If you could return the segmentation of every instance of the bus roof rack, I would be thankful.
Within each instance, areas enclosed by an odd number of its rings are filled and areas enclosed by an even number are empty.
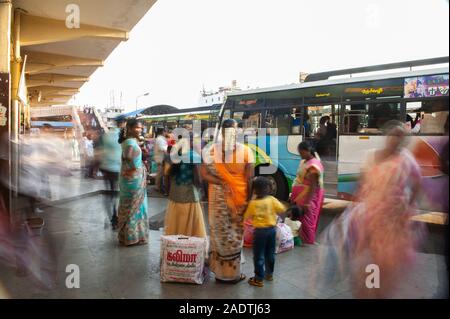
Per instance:
[[[449,56],[445,57],[442,57],[425,59],[408,61],[376,65],[373,66],[359,67],[339,70],[323,72],[315,73],[310,74],[306,77],[304,82],[311,82],[329,79],[329,77],[334,76],[345,75],[385,70],[394,69],[405,68],[410,67],[431,65],[438,64],[449,63]]]

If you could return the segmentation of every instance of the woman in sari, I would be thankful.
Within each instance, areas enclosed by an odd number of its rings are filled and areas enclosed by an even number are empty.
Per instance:
[[[342,278],[348,273],[351,279],[351,283],[354,296],[358,298],[382,298],[391,297],[397,285],[402,279],[402,275],[406,274],[414,259],[416,247],[424,234],[418,224],[411,221],[416,209],[415,205],[421,182],[420,168],[411,153],[405,149],[406,130],[401,122],[393,121],[386,124],[385,132],[387,137],[385,146],[382,150],[370,151],[363,166],[359,189],[356,195],[356,200],[324,233],[324,242],[329,254],[322,253],[322,257],[326,257],[340,268]],[[367,279],[370,274],[367,270],[367,265],[377,265],[380,278],[378,289],[370,289],[367,285]]]
[[[299,236],[303,244],[314,244],[320,213],[324,199],[323,175],[324,169],[320,160],[313,155],[314,153],[310,144],[306,142],[303,142],[298,145],[298,150],[302,159],[299,166],[296,179],[294,180],[293,189],[293,194],[295,193],[295,198],[291,198],[296,204],[303,208],[305,214],[300,218],[301,226]],[[297,188],[298,192],[294,192]]]
[[[181,235],[197,237],[207,237],[200,198],[200,194],[199,190],[200,184],[199,168],[201,161],[200,157],[192,148],[192,140],[181,139],[174,147],[172,151],[172,159],[177,151],[181,161],[178,163],[172,163],[169,171],[170,181],[169,201],[165,218],[165,235]]]
[[[236,142],[237,122],[231,119],[223,121],[222,130],[222,143],[215,143],[208,152],[209,156],[206,160],[207,164],[201,168],[202,176],[209,184],[208,194],[209,200],[209,217],[211,254],[209,259],[211,271],[215,273],[216,281],[226,283],[238,283],[246,278],[241,272],[241,256],[243,244],[243,215],[252,193],[251,187],[254,169],[252,151],[242,144]]]
[[[146,170],[142,160],[142,155],[141,150],[138,144],[138,139],[142,131],[142,124],[138,121],[134,119],[128,121],[126,127],[122,131],[118,141],[122,147],[122,159],[121,170],[119,180],[119,186],[120,190],[118,216],[119,221],[118,228],[119,232],[118,237],[121,244],[127,246],[138,244],[146,244],[148,241],[148,220],[147,203],[146,180]]]

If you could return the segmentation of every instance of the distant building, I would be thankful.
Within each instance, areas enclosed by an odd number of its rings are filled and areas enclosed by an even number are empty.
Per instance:
[[[115,119],[126,111],[123,107],[112,106],[108,106],[101,114],[103,122],[106,123],[106,124],[108,128],[113,127],[117,126],[116,125]]]
[[[228,93],[241,90],[237,85],[237,81],[233,79],[231,86],[227,87],[221,87],[216,91],[209,91],[203,90],[200,95],[198,106],[201,107],[205,107],[220,104],[222,104],[226,97]]]
[[[300,83],[304,83],[306,78],[309,74],[309,73],[304,72],[300,72],[299,75],[299,81]]]

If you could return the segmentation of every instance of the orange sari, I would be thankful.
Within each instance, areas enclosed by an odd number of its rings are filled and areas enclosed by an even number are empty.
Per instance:
[[[208,165],[208,171],[223,180],[224,184],[221,185],[209,184],[209,218],[211,247],[210,266],[211,271],[214,272],[217,279],[233,281],[240,278],[241,272],[241,254],[243,242],[243,215],[247,202],[248,195],[247,180],[245,169],[246,165],[253,161],[253,155],[247,147],[241,144],[237,144],[236,149],[233,153],[233,159],[229,158],[222,164],[222,151],[218,146],[212,147],[211,154],[215,160],[213,163]],[[239,151],[244,153],[243,159],[241,163],[236,161],[236,155]]]

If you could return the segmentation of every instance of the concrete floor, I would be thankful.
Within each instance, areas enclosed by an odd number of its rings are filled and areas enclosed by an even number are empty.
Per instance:
[[[352,298],[347,281],[323,289],[311,289],[311,273],[317,268],[316,257],[318,246],[298,247],[291,251],[277,255],[275,275],[275,280],[266,284],[264,288],[251,287],[245,281],[235,285],[225,285],[216,283],[212,274],[204,285],[194,285],[167,283],[161,283],[159,275],[160,231],[150,231],[150,245],[125,248],[117,244],[117,233],[109,229],[103,205],[104,195],[98,195],[47,208],[43,214],[47,224],[41,236],[34,237],[29,246],[32,258],[30,262],[37,269],[34,276],[18,277],[14,268],[0,264],[0,296],[3,286],[4,294],[10,298],[169,298],[173,299],[198,298],[244,298],[248,299],[259,298]],[[418,262],[415,268],[410,272],[393,298],[432,298],[437,291],[438,282],[445,280],[438,275],[445,265],[443,255],[418,254]],[[77,264],[80,268],[80,288],[70,289],[66,288],[65,282],[68,275],[65,271],[68,264]],[[167,199],[150,197],[149,202],[150,217],[156,215],[166,208]],[[247,261],[244,265],[244,272],[249,278],[253,273],[251,249],[245,249],[244,254]],[[44,287],[54,280],[56,284],[52,287]]]

